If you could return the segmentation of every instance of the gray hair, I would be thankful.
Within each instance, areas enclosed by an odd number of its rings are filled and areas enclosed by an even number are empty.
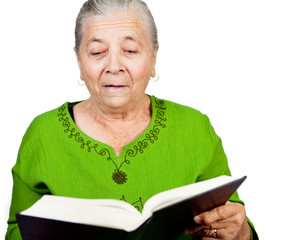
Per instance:
[[[130,11],[136,13],[143,21],[148,39],[151,43],[153,52],[155,52],[157,48],[158,42],[158,38],[156,25],[152,15],[147,5],[141,0],[89,0],[85,2],[81,8],[76,20],[75,33],[75,50],[77,54],[79,54],[80,48],[81,43],[83,35],[83,28],[86,21],[95,16],[104,15],[111,12],[115,10],[124,11]]]

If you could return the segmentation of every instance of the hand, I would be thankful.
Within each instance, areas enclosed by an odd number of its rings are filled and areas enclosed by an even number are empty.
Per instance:
[[[187,234],[200,237],[200,239],[206,240],[210,239],[235,240],[250,240],[251,235],[251,231],[247,221],[246,216],[245,207],[239,203],[235,203],[227,202],[225,205],[218,207],[194,217],[194,220],[198,225],[194,227],[185,229],[184,232]]]

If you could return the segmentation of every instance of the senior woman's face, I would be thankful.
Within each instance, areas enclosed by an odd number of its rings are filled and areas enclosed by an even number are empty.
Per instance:
[[[153,53],[151,45],[146,36],[142,22],[135,16],[129,13],[113,13],[108,15],[96,17],[90,20],[86,24],[78,58],[78,62],[81,73],[81,79],[84,80],[91,95],[97,104],[103,104],[113,108],[125,106],[129,103],[134,103],[143,99],[146,87],[151,76],[155,77],[155,71],[156,53]]]

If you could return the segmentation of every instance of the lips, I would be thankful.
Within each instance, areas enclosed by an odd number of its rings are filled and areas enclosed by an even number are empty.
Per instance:
[[[128,87],[126,85],[104,85],[105,88],[119,88]]]

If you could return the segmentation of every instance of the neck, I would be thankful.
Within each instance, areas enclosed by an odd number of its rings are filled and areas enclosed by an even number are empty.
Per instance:
[[[102,121],[103,123],[107,122],[111,123],[120,121],[123,122],[129,122],[144,118],[144,116],[151,116],[151,104],[149,96],[144,94],[144,96],[137,101],[138,100],[132,100],[129,105],[128,103],[126,106],[120,107],[111,107],[103,105],[91,98],[90,97],[87,101],[86,99],[86,105],[88,110],[89,116],[94,119],[97,123],[98,122]]]
[[[139,102],[133,107],[130,106],[122,109],[111,109],[111,111],[107,111],[90,99],[74,106],[74,115],[75,121],[79,129],[94,139],[109,145],[112,146],[117,156],[121,153],[122,147],[128,144],[138,137],[149,125],[151,121],[151,116],[152,114],[150,98],[145,95],[144,100]]]

